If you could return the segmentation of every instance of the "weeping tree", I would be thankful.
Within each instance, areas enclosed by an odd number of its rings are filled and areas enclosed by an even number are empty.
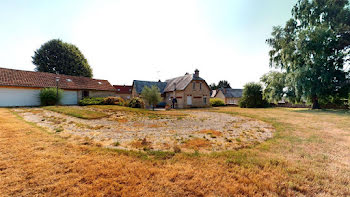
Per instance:
[[[286,74],[281,72],[273,71],[263,75],[260,80],[264,85],[265,87],[263,91],[263,98],[270,102],[271,103],[276,103],[282,99],[285,95],[286,79]]]
[[[153,111],[155,107],[161,100],[161,94],[158,87],[154,85],[150,87],[146,86],[143,89],[141,93],[141,97],[151,106],[152,106]]]
[[[54,39],[45,43],[38,49],[34,52],[34,56],[32,58],[32,63],[36,66],[35,70],[41,72],[45,72],[62,74],[76,76],[92,77],[92,70],[87,61],[87,60],[81,52],[75,45],[63,42],[58,39]]]
[[[344,66],[349,63],[350,39],[350,13],[348,0],[299,0],[292,10],[292,18],[288,21],[284,27],[273,27],[272,37],[266,41],[272,48],[269,53],[270,59],[270,67],[280,68],[288,80],[288,96],[295,100],[307,100],[312,102],[312,109],[320,108],[319,104],[319,100],[327,101],[331,99],[345,97],[349,91],[349,70]]]

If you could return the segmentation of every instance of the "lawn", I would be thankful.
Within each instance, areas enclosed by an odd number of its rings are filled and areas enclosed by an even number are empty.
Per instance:
[[[117,196],[121,195],[128,196],[261,196],[350,196],[350,190],[350,119],[350,115],[341,112],[337,113],[324,111],[317,112],[305,112],[305,109],[284,109],[280,108],[262,109],[243,109],[230,107],[208,109],[234,115],[240,115],[265,121],[273,125],[276,129],[275,137],[253,147],[232,151],[216,152],[205,154],[196,152],[190,153],[170,153],[158,151],[139,152],[107,149],[98,147],[92,143],[76,144],[55,134],[50,134],[35,126],[28,124],[7,109],[0,109],[0,190],[4,196],[33,196],[37,195],[58,196],[72,195],[77,196]]]
[[[60,113],[75,117],[85,119],[96,119],[100,118],[105,117],[108,115],[102,112],[98,112],[91,110],[75,108],[76,107],[62,106],[46,106],[48,107],[43,107],[44,109]]]

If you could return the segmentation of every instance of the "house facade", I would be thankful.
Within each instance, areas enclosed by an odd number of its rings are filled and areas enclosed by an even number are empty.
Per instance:
[[[85,97],[99,97],[116,96],[115,88],[106,80],[90,79],[92,78],[65,75],[40,72],[17,70],[4,68],[0,68],[0,107],[21,106],[40,106],[40,101],[39,94],[41,89],[51,87],[58,88],[63,90],[63,97],[61,101],[61,105],[74,105],[78,104],[78,101]]]
[[[125,100],[130,100],[132,97],[132,86],[120,85],[113,85],[114,89],[115,87],[116,95],[119,97],[123,98]]]
[[[228,105],[238,105],[240,100],[242,96],[243,90],[241,89],[224,88],[220,88],[216,90],[213,90],[211,98],[219,98],[223,100],[224,100],[225,104]]]
[[[165,82],[161,82],[139,81],[135,80],[133,84],[132,96],[135,97],[141,95],[142,89],[146,86],[150,87],[154,85],[158,87],[161,93],[164,102],[169,105],[172,105],[173,100],[175,97],[177,102],[175,106],[177,108],[182,108],[205,107],[209,107],[210,89],[208,85],[205,80],[199,77],[199,71],[196,69],[194,74],[187,74],[187,73],[183,76],[178,77],[167,80]]]

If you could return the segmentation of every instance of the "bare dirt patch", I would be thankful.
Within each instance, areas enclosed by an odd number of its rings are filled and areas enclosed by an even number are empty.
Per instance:
[[[249,118],[214,112],[195,110],[185,110],[180,112],[187,116],[172,116],[172,113],[180,113],[177,111],[171,111],[159,116],[156,114],[140,114],[124,111],[102,109],[89,107],[90,110],[102,111],[108,114],[108,117],[99,119],[89,120],[82,119],[51,111],[40,108],[22,109],[13,109],[18,113],[26,120],[37,124],[63,136],[73,136],[77,139],[89,139],[99,143],[103,146],[113,148],[133,150],[170,150],[179,149],[184,152],[190,152],[194,150],[204,152],[228,150],[232,150],[253,145],[272,137],[274,129],[268,124],[264,122]],[[86,107],[73,107],[79,109]]]

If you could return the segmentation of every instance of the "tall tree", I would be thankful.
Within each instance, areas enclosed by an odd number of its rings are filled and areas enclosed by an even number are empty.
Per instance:
[[[213,90],[215,90],[221,88],[231,88],[230,83],[228,81],[224,80],[220,80],[217,86],[215,83],[210,84],[209,87]]]
[[[32,59],[33,64],[36,66],[35,70],[41,72],[57,73],[62,74],[76,76],[92,77],[93,76],[91,67],[89,65],[86,59],[79,49],[75,45],[63,42],[58,39],[53,39],[43,44],[40,48],[36,50],[34,55]]]
[[[350,41],[350,13],[348,0],[299,0],[292,10],[292,17],[283,28],[279,26],[273,28],[272,37],[266,41],[272,48],[269,53],[270,57],[270,66],[277,68],[288,74],[292,95],[297,101],[303,98],[313,102],[312,109],[319,108],[319,100],[326,100],[332,97],[337,97],[346,95],[349,90],[347,80],[349,80],[349,71],[343,67],[349,61]]]

